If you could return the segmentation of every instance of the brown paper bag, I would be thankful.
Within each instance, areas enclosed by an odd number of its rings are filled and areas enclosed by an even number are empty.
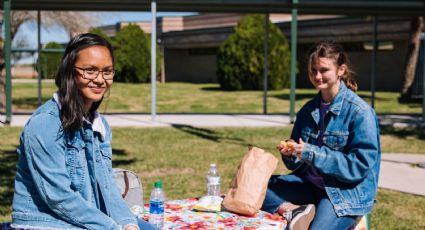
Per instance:
[[[238,168],[237,173],[233,179],[230,189],[224,199],[223,206],[228,210],[240,214],[251,216],[257,214],[264,200],[269,179],[276,168],[279,160],[271,154],[266,152],[262,149],[254,147],[250,147],[248,151],[243,158]]]

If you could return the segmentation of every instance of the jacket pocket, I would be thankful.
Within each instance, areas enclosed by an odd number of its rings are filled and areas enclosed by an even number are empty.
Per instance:
[[[87,164],[85,153],[85,145],[83,141],[76,141],[67,143],[66,156],[66,166],[69,176],[71,180],[71,188],[76,191],[80,191],[85,180],[85,171]]]
[[[318,137],[318,134],[313,132],[313,130],[309,128],[305,128],[301,130],[301,137],[304,142],[308,143],[315,144],[316,141]],[[298,140],[294,140],[297,141],[298,143]]]
[[[100,150],[104,164],[106,167],[109,173],[112,173],[112,150],[109,145],[106,146],[100,145]]]
[[[324,133],[323,142],[324,144],[329,147],[335,150],[340,150],[346,146],[348,138],[349,132],[347,131],[327,131]]]

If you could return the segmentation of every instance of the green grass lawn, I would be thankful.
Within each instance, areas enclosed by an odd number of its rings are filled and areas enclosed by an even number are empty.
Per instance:
[[[292,127],[280,128],[200,128],[188,126],[176,126],[169,128],[113,128],[113,165],[135,171],[142,179],[144,186],[144,197],[146,202],[149,193],[155,180],[162,179],[168,200],[204,195],[206,191],[205,177],[210,163],[216,163],[222,179],[222,192],[226,192],[237,167],[249,144],[264,148],[279,158],[279,154],[274,147],[281,139],[287,138]],[[372,229],[425,229],[425,197],[417,196],[383,189],[379,189],[377,198],[378,202],[372,214]],[[15,150],[18,145],[18,138],[21,128],[2,127],[0,131],[0,197],[0,221],[10,221],[10,209],[12,200],[16,158]],[[383,129],[381,143],[384,152],[412,152],[425,154],[425,130],[415,130]],[[275,173],[286,173],[281,161]]]
[[[224,91],[220,90],[218,84],[164,83],[166,84],[157,84],[157,113],[263,113],[263,91]],[[150,113],[151,107],[151,85],[149,84],[114,83],[109,95],[105,99],[100,111],[105,112],[131,112]],[[401,104],[397,102],[398,93],[382,92],[377,92],[375,104],[377,113],[411,113],[420,114],[422,111],[422,103],[411,103]],[[14,83],[12,93],[14,112],[32,112],[37,106],[37,83]],[[268,92],[268,113],[289,113],[289,89],[275,90]],[[296,102],[296,112],[311,98],[317,93],[312,89],[297,89]],[[44,82],[42,88],[43,101],[48,100],[56,90],[55,84]],[[363,97],[366,101],[370,101],[370,92],[364,92],[362,91],[358,94]]]

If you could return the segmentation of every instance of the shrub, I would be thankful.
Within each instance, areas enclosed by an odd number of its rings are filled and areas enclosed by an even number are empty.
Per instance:
[[[116,75],[114,80],[122,82],[128,82],[141,83],[150,82],[151,69],[150,37],[137,25],[130,24],[119,31],[113,41],[113,44],[115,52],[115,63]],[[158,74],[160,67],[160,62],[161,58],[158,46],[157,47],[157,63],[156,68]]]
[[[41,62],[41,68],[43,77],[47,79],[54,79],[55,77],[56,72],[60,64],[63,53],[57,52],[52,53],[43,52],[40,54]],[[45,48],[65,48],[61,44],[54,42],[50,42],[46,44]]]
[[[217,72],[218,80],[222,89],[229,90],[256,90],[263,89],[264,79],[263,80],[264,58],[264,25],[265,15],[250,14],[244,17],[235,28],[235,32],[229,36],[227,40],[219,47],[217,58]],[[268,89],[280,89],[288,86],[290,75],[290,53],[287,40],[279,28],[269,21],[268,58],[269,69],[268,70]]]

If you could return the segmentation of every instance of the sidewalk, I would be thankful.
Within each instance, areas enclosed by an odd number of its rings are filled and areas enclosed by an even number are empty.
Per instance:
[[[269,115],[255,114],[159,114],[155,116],[155,120],[153,122],[151,114],[106,114],[105,117],[112,127],[165,127],[175,125],[184,125],[200,127],[280,127],[290,125],[290,117],[286,114],[273,114]],[[381,126],[390,126],[403,128],[406,127],[425,127],[421,117],[417,116],[401,115],[379,115],[378,118]],[[31,114],[17,115],[13,115],[11,125],[19,127],[24,125],[29,118]],[[5,119],[4,115],[0,115],[0,121],[4,121]]]
[[[288,115],[257,115],[235,114],[161,114],[156,116],[154,123],[150,114],[109,114],[105,116],[109,123],[113,127],[168,127],[174,125],[183,125],[199,127],[282,127],[290,125],[290,120]],[[425,162],[425,154],[383,154],[381,162],[381,171],[379,181],[379,187],[419,195],[425,196],[425,183],[423,183],[425,176],[425,169],[416,167],[416,165]],[[398,115],[383,115],[379,116],[380,126],[406,127],[424,127],[421,118],[416,116]],[[22,127],[29,118],[29,115],[13,115],[11,126],[15,126]],[[0,120],[4,122],[4,116],[0,115]]]
[[[162,114],[156,115],[155,119],[152,123],[152,118],[150,114],[108,114],[104,115],[111,127],[166,127],[176,125],[183,125],[199,127],[280,127],[290,125],[289,115],[270,115],[224,114]],[[20,127],[24,125],[31,115],[13,115],[12,119],[11,126]],[[0,116],[0,120],[4,122],[4,117]]]
[[[425,169],[417,167],[418,164],[425,162],[425,154],[414,154],[388,153],[386,154],[382,154],[381,163],[380,175],[379,180],[379,187],[393,190],[403,192],[419,195],[425,196],[425,183],[423,183],[425,179]]]

